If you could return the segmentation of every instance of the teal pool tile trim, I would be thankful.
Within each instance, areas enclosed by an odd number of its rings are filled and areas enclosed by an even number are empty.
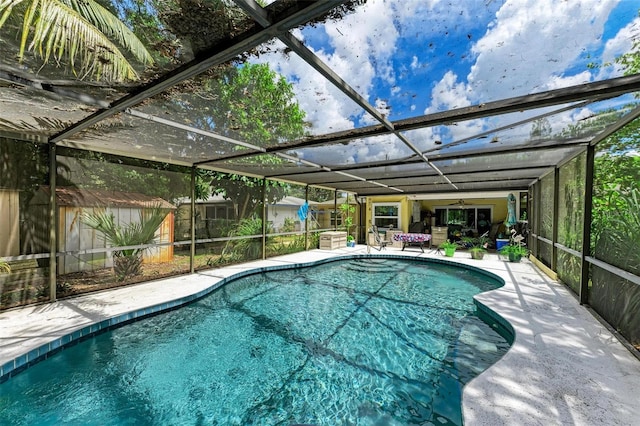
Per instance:
[[[45,359],[68,347],[93,337],[98,334],[127,324],[148,317],[179,308],[204,297],[231,281],[244,277],[271,271],[304,268],[339,261],[361,258],[376,258],[397,259],[425,263],[445,264],[473,271],[493,279],[504,285],[504,280],[495,274],[477,267],[436,258],[411,257],[389,254],[366,254],[338,256],[309,262],[281,264],[255,268],[239,272],[224,278],[207,288],[191,295],[121,314],[81,328],[51,341],[0,366],[0,384],[32,365]],[[501,325],[500,329],[507,330],[507,335],[503,335],[508,341],[513,342],[514,331],[512,326],[499,315],[474,299],[479,312]]]

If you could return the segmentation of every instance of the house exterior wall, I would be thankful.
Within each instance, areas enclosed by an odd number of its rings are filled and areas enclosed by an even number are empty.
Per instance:
[[[271,224],[274,232],[281,232],[286,218],[293,219],[296,223],[296,231],[304,230],[304,222],[301,223],[297,213],[301,206],[287,205],[267,205],[267,222]]]
[[[341,225],[340,209],[341,202],[338,202],[337,207],[332,200],[326,202],[318,203],[313,206],[313,209],[315,213],[314,218],[316,220],[318,229],[334,229],[334,226],[331,221],[332,217],[331,212],[337,209],[338,221],[340,225],[337,226],[338,230],[344,230],[344,226]],[[350,230],[352,235],[356,235],[358,227],[361,225],[359,220],[360,216],[360,207],[357,203],[351,202],[351,206],[355,207],[355,211],[352,215],[353,220],[353,224]]]
[[[320,229],[333,229],[333,226],[331,224],[331,212],[334,208],[333,204],[329,205],[327,204],[317,205],[318,212],[317,217],[318,225]]]
[[[429,211],[434,214],[436,208],[449,205],[455,201],[451,196],[445,196],[441,199],[421,200],[412,200],[407,196],[375,196],[371,197],[367,197],[366,206],[366,222],[367,228],[371,226],[373,215],[373,204],[386,203],[400,203],[401,230],[407,232],[412,221],[417,221],[415,217],[415,210],[414,203],[417,203],[421,212]],[[492,214],[491,223],[501,223],[506,219],[507,213],[507,201],[506,197],[494,198],[471,198],[465,197],[463,201],[468,207],[479,206],[489,206],[492,210]]]
[[[365,217],[367,230],[372,225],[373,221],[373,205],[383,203],[400,203],[400,229],[407,232],[410,225],[412,210],[412,201],[406,196],[379,196],[377,197],[367,197],[366,206],[366,212]]]

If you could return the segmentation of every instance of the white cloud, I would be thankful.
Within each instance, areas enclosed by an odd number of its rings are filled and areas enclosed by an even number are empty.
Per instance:
[[[362,140],[361,139],[352,141],[349,145],[340,145],[324,146],[306,150],[300,152],[299,155],[306,160],[325,165],[346,165],[374,161],[380,161],[408,156],[413,153],[398,138],[393,135],[385,135],[379,137]]]
[[[345,81],[367,100],[372,96],[374,78],[380,78],[393,85],[395,78],[390,62],[397,47],[396,42],[399,36],[393,21],[393,14],[387,12],[388,5],[381,1],[370,1],[351,14],[346,15],[342,20],[328,22],[319,28],[327,33],[332,51],[310,49]],[[269,62],[272,67],[291,81],[296,80],[294,88],[298,102],[307,113],[307,120],[312,123],[312,133],[318,134],[350,129],[355,127],[354,121],[356,117],[366,125],[379,123],[302,61],[293,53],[288,61],[283,61],[278,54],[262,54],[256,61]],[[297,30],[296,36],[302,39],[302,34]],[[277,42],[277,46],[282,47],[281,43]]]
[[[458,81],[457,76],[451,71],[447,71],[443,77],[435,86],[432,90],[432,104],[425,110],[425,114],[450,109],[466,107],[472,104],[471,103],[467,96],[468,89],[464,83]]]
[[[592,74],[588,71],[584,71],[578,74],[567,76],[562,76],[554,75],[550,76],[546,83],[541,86],[544,90],[550,90],[567,87],[580,84],[587,83],[592,80]]]
[[[640,18],[635,18],[633,21],[624,27],[617,33],[615,37],[607,41],[602,56],[602,63],[613,63],[614,59],[624,53],[630,51],[634,39],[638,38],[638,32],[640,29]],[[600,69],[599,79],[611,78],[623,74],[619,65],[613,65],[608,67],[604,67]]]
[[[345,95],[296,55],[290,55],[285,59],[278,53],[263,54],[254,60],[258,62],[268,62],[271,67],[290,81],[295,81],[293,87],[297,100],[302,108],[306,113],[306,120],[312,123],[312,133],[319,134],[352,129],[354,124],[350,117],[363,114],[363,110],[356,104],[348,99]],[[329,60],[323,51],[315,52],[323,61]],[[275,47],[281,49],[285,48],[280,42],[276,42]]]
[[[366,99],[373,103],[378,101],[375,97],[374,78],[381,79],[392,87],[396,82],[396,72],[390,65],[396,50],[400,35],[398,27],[409,34],[423,28],[425,19],[451,20],[452,25],[460,21],[460,15],[446,13],[447,5],[438,0],[422,1],[410,1],[396,4],[378,0],[370,0],[353,13],[347,15],[342,19],[334,22],[330,21],[318,28],[326,31],[332,51],[314,51],[314,53],[352,87]],[[348,125],[346,116],[358,117],[364,125],[379,123],[365,113],[342,94],[325,83],[324,79],[292,56],[290,60],[284,63],[272,56],[263,55],[259,60],[278,64],[277,69],[288,78],[303,76],[294,86],[298,100],[307,113],[307,118],[313,125],[313,133],[321,133],[352,128],[355,124]],[[416,55],[412,64],[416,66],[421,66]],[[402,89],[396,85],[390,92],[397,93]],[[296,32],[297,37],[302,38],[301,32]],[[436,11],[438,7],[442,8],[441,12]]]
[[[423,52],[412,52],[401,70],[391,70],[391,63],[402,37],[424,36],[426,28],[437,26],[440,30],[469,24],[473,20],[484,19],[490,9],[479,1],[465,2],[451,7],[451,2],[431,1],[405,1],[394,3],[370,0],[342,20],[318,26],[317,30],[326,32],[330,46],[314,52],[344,80],[363,96],[386,113],[394,108],[393,101],[382,100],[374,83],[376,77],[393,88],[384,87],[392,93],[419,93],[419,98],[432,100],[423,113],[429,113],[592,81],[591,71],[572,67],[581,60],[584,53],[604,49],[605,60],[628,48],[632,23],[603,46],[602,35],[605,23],[617,0],[560,1],[556,0],[506,0],[484,33],[474,33],[475,43],[468,58],[474,61],[464,74],[446,70],[435,84],[425,80],[423,88],[400,88],[399,73],[423,68],[427,58],[422,57]],[[264,54],[259,60],[268,62],[291,81],[296,81],[294,88],[297,98],[313,125],[313,133],[317,134],[354,128],[356,118],[364,125],[377,123],[341,92],[328,83],[294,54],[287,61]],[[419,134],[412,132],[411,139],[419,145],[431,143],[434,138],[452,137],[458,139],[484,130],[482,120],[475,120],[448,127],[445,134],[443,128],[425,129]],[[345,159],[379,158],[388,155],[377,144],[353,144],[353,152],[340,154]],[[405,106],[411,111],[420,111],[419,102],[412,101]],[[321,155],[336,155],[336,151],[329,149]],[[501,124],[499,117],[492,121],[492,126]],[[471,11],[480,2],[480,11]],[[388,146],[395,147],[395,143],[391,141]],[[313,155],[320,155],[319,149]]]
[[[448,71],[440,81],[436,84],[431,93],[432,104],[423,112],[426,114],[447,110],[466,107],[472,104],[468,96],[469,90],[466,84],[458,81],[457,77],[452,71]],[[467,137],[482,131],[482,122],[479,120],[469,120],[471,121],[458,122],[456,126],[449,126],[448,131],[438,130],[434,131],[435,139],[446,140],[450,138],[457,139]]]
[[[392,85],[395,78],[389,62],[396,50],[399,34],[393,22],[393,14],[388,12],[388,5],[381,1],[371,1],[359,8],[356,13],[349,14],[340,20],[327,23],[324,27],[327,34],[335,51],[328,59],[331,66],[335,63],[343,66],[335,70],[353,87],[359,87],[359,91],[365,98],[369,98],[373,79],[378,76]]]
[[[474,45],[472,50],[475,60],[465,81],[449,71],[445,74],[432,90],[432,101],[425,113],[433,112],[579,84],[592,81],[592,74],[587,70],[574,73],[568,72],[584,51],[591,51],[600,44],[605,22],[617,0],[594,1],[508,0],[501,7],[486,32]],[[455,140],[482,131],[485,121],[475,120],[471,122],[462,122],[450,127],[450,135]],[[505,116],[492,118],[492,127],[504,124]]]
[[[617,1],[611,0],[578,2],[574,1],[539,0],[509,0],[498,10],[494,23],[480,40],[472,47],[476,60],[467,79],[475,101],[494,100],[546,90],[551,78],[556,77],[555,84],[561,82],[565,73],[586,49],[592,49],[594,43],[600,42],[606,20]],[[566,79],[567,84],[575,80]]]
[[[418,60],[418,57],[414,55],[412,58],[412,61],[410,67],[414,70],[420,67],[420,64]]]

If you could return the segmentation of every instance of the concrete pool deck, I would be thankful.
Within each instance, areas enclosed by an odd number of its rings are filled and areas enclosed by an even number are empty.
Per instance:
[[[481,268],[500,276],[507,284],[498,290],[478,295],[476,299],[508,321],[514,328],[516,336],[513,346],[503,358],[467,385],[463,394],[463,416],[466,425],[639,425],[640,362],[572,296],[567,288],[546,276],[528,260],[517,263],[507,263],[492,253],[480,261],[470,259],[468,253],[457,253],[453,259],[438,254],[413,250],[403,251],[390,247],[382,252],[371,250],[372,255],[386,254],[444,259]],[[15,367],[16,359],[29,362],[29,354],[37,358],[39,349],[70,334],[127,313],[185,298],[203,291],[228,277],[257,268],[304,263],[340,256],[366,253],[366,245],[329,251],[315,250],[237,265],[80,296],[51,303],[14,309],[0,313],[0,370],[0,375]]]

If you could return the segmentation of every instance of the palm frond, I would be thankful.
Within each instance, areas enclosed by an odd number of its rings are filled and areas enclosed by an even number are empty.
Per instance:
[[[33,51],[36,56],[41,58],[45,64],[52,60],[58,63],[66,62],[73,72],[83,78],[90,76],[109,81],[135,80],[138,76],[132,65],[123,54],[118,44],[128,51],[143,64],[151,64],[153,60],[149,52],[131,30],[115,16],[93,0],[29,0],[28,6],[15,8],[26,0],[0,0],[0,28],[12,14],[22,14],[23,18],[19,54],[19,60],[23,61],[26,49]]]
[[[115,218],[113,213],[102,210],[84,214],[82,220],[88,226],[102,233],[102,237],[104,241],[113,246],[117,246],[124,245],[120,233],[120,227],[115,226]]]
[[[0,27],[2,27],[5,22],[11,14],[15,6],[23,2],[25,0],[0,0],[0,12],[2,12],[2,15],[0,15]]]
[[[145,64],[149,64],[153,63],[153,59],[147,49],[132,31],[121,21],[104,7],[92,0],[67,0],[70,7],[77,11],[86,19],[98,28],[102,33],[115,39],[117,43],[124,47],[133,54],[136,59]]]
[[[112,42],[99,29],[73,9],[58,0],[35,0],[34,4],[40,3],[39,12],[36,19],[31,7],[25,16],[25,24],[29,26],[23,30],[33,27],[33,38],[29,48],[34,50],[47,63],[53,55],[56,61],[60,61],[67,57],[71,66],[75,66],[76,58],[80,59],[80,72],[84,75],[94,75],[98,78],[112,80],[137,79],[137,74],[131,65],[116,45]],[[23,47],[20,54],[23,55]]]
[[[153,242],[156,232],[164,220],[168,212],[168,210],[159,206],[154,206],[148,209],[144,209],[140,211],[140,221],[136,224],[134,229],[137,241],[136,244],[149,244]]]
[[[168,210],[159,206],[152,206],[140,211],[139,221],[129,223],[124,226],[116,224],[114,214],[105,210],[100,210],[84,214],[83,219],[84,223],[90,227],[102,233],[102,238],[114,247],[121,246],[126,246],[143,245],[152,243],[155,237],[156,232],[160,226],[167,214]]]

